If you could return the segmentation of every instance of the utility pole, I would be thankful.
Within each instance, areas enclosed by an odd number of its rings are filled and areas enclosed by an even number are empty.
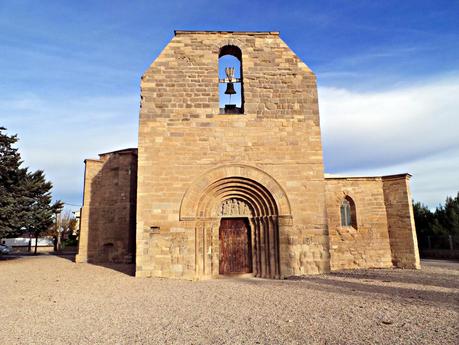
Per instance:
[[[62,230],[63,230],[60,223],[61,223],[61,219],[60,214],[62,213],[58,212],[56,214],[56,223],[57,237],[58,235],[57,242],[57,248],[59,252],[62,248],[61,244]]]
[[[53,241],[54,251],[57,251],[58,249],[57,243],[58,241],[58,226],[57,221],[58,217],[58,213],[56,210],[55,215],[55,220],[54,224],[55,232],[55,236],[53,236]]]

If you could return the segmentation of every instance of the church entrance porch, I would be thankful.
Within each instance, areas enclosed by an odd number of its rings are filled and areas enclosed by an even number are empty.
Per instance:
[[[220,223],[219,234],[220,249],[219,266],[219,274],[250,273],[252,272],[252,255],[251,230],[247,218],[222,218]]]

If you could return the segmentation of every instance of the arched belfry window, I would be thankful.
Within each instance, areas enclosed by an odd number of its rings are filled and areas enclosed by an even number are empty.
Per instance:
[[[341,226],[351,226],[355,228],[357,228],[357,224],[356,209],[354,201],[348,196],[346,196],[342,202],[341,205],[340,209],[341,217]]]
[[[243,78],[242,73],[242,53],[240,49],[233,45],[226,45],[221,48],[219,54],[219,88],[220,110],[220,114],[244,114]]]

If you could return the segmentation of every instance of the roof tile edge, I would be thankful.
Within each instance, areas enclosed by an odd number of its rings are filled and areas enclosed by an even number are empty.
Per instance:
[[[408,178],[408,179],[412,177],[412,175],[408,173],[394,174],[390,175],[368,176],[352,176],[340,175],[336,175],[325,173],[323,177],[327,180],[338,179],[359,180],[364,180],[385,179],[391,179],[404,178]]]
[[[279,36],[280,32],[278,31],[239,31],[211,30],[174,30],[174,34],[175,36],[185,34],[225,34],[246,35],[274,35]]]
[[[137,154],[138,150],[138,148],[125,148],[127,149],[122,149],[106,152],[97,154],[100,156],[113,154],[117,154],[132,153]]]

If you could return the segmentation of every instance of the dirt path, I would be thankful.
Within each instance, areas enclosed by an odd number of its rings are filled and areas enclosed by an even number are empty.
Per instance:
[[[265,280],[252,278],[239,279],[235,278],[198,282],[157,279],[137,279],[119,271],[129,272],[131,268],[126,266],[101,267],[87,264],[76,264],[67,259],[54,256],[37,256],[0,261],[0,333],[7,344],[419,344],[459,344],[459,263],[426,261],[421,271],[401,270],[377,270],[349,271],[282,281]]]

